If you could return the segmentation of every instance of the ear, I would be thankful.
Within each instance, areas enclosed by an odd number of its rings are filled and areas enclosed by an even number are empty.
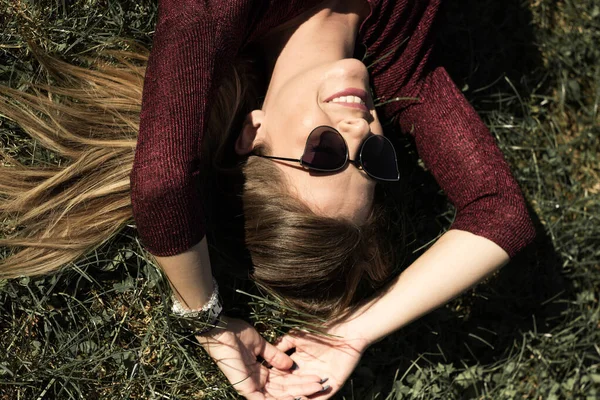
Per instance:
[[[243,124],[242,130],[235,143],[235,150],[238,155],[246,155],[250,153],[256,145],[260,142],[262,134],[261,128],[264,117],[264,112],[261,110],[254,110],[248,114]]]

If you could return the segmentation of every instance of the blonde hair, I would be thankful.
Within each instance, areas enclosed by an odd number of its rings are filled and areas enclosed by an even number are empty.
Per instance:
[[[27,92],[0,86],[0,115],[16,122],[34,140],[65,161],[58,165],[25,165],[3,153],[0,177],[0,217],[4,222],[0,246],[12,248],[14,252],[0,262],[0,279],[48,273],[73,262],[107,241],[132,219],[129,184],[138,127],[147,51],[138,47],[135,51],[106,52],[87,68],[76,66],[45,56],[38,57],[55,82],[51,85],[32,84]],[[376,207],[367,222],[359,226],[350,221],[318,216],[306,205],[288,193],[278,170],[269,160],[253,157],[243,167],[245,182],[243,195],[246,241],[253,263],[252,277],[269,292],[281,298],[292,307],[322,318],[339,318],[361,299],[385,284],[393,271],[393,252],[386,239],[385,217],[381,207]],[[204,184],[221,185],[240,172],[240,161],[233,158],[233,141],[241,128],[241,117],[257,105],[261,83],[249,60],[240,59],[225,75],[214,97],[203,146]],[[205,207],[223,208],[221,201],[205,198]],[[217,219],[223,214],[211,210],[205,214]],[[227,229],[228,225],[216,220],[211,225]]]
[[[133,52],[113,52],[108,55],[116,61],[115,65],[97,60],[93,68],[83,68],[38,54],[39,60],[55,81],[53,85],[33,83],[26,92],[0,85],[0,115],[17,123],[29,137],[61,159],[60,165],[25,165],[4,152],[1,153],[0,194],[0,218],[3,222],[0,245],[14,249],[12,254],[0,261],[0,278],[6,279],[26,275],[36,275],[48,273],[76,260],[111,238],[131,219],[131,206],[129,196],[129,174],[132,166],[141,105],[141,91],[145,67],[146,55]]]

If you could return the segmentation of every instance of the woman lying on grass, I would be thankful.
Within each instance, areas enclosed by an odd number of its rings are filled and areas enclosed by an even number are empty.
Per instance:
[[[163,0],[145,77],[137,141],[142,69],[122,59],[125,68],[104,66],[98,71],[89,71],[47,59],[45,64],[58,80],[81,89],[37,86],[64,98],[60,104],[41,96],[3,89],[4,94],[20,103],[4,103],[1,113],[18,122],[34,139],[73,162],[60,170],[34,169],[9,159],[0,179],[0,191],[8,200],[0,207],[4,216],[12,216],[16,232],[1,244],[24,248],[1,264],[3,277],[46,273],[78,258],[115,234],[133,215],[144,246],[153,254],[171,283],[180,313],[201,309],[199,318],[219,326],[195,332],[200,342],[239,393],[249,399],[297,398],[328,399],[344,384],[366,349],[372,344],[446,302],[500,267],[535,237],[520,190],[488,130],[442,68],[435,66],[430,58],[433,40],[432,27],[440,1],[349,0],[264,2],[247,0]],[[252,279],[292,307],[325,320],[325,337],[294,331],[271,346],[248,323],[223,315],[213,282],[207,243],[207,220],[213,218],[205,199],[218,195],[196,186],[198,175],[206,175],[211,166],[236,157],[245,177],[243,196],[246,244],[252,259]],[[376,189],[377,181],[394,182],[401,178],[393,147],[384,135],[380,120],[392,120],[396,129],[414,136],[419,154],[458,211],[450,230],[400,275],[392,278],[394,244],[387,243],[386,216]],[[218,187],[229,187],[228,177],[213,170]],[[247,73],[249,64],[260,65],[260,73]],[[38,111],[53,118],[36,118],[28,110]],[[241,54],[252,56],[254,62],[241,62]],[[354,57],[371,60],[369,69]],[[260,355],[272,368],[256,361]],[[269,84],[261,89],[260,76]],[[374,295],[362,302],[366,292]],[[290,357],[283,352],[296,349]]]

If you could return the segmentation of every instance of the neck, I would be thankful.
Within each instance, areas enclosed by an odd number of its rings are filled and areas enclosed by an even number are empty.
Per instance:
[[[354,53],[355,43],[361,21],[365,18],[369,11],[368,3],[364,0],[329,0],[301,15],[289,23],[278,28],[261,40],[260,45],[263,50],[270,83],[269,87],[275,86],[293,76],[322,63],[330,62],[352,57]]]

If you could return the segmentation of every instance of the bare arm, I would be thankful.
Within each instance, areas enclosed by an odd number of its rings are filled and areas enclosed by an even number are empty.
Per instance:
[[[239,393],[249,400],[264,400],[272,398],[292,399],[296,396],[310,395],[322,389],[320,376],[308,374],[291,382],[288,375],[293,362],[290,357],[264,340],[252,326],[241,320],[221,316],[219,324],[220,332],[197,336],[199,342]],[[211,268],[206,236],[199,243],[183,253],[173,256],[156,258],[168,278],[174,293],[184,306],[193,309],[201,308],[209,299],[213,291]],[[261,357],[275,368],[270,370],[256,360],[257,356]]]
[[[278,350],[287,351],[295,347],[295,352],[291,357],[300,368],[293,373],[300,375],[311,374],[329,377],[328,383],[331,389],[310,398],[317,400],[325,400],[330,398],[341,388],[356,366],[367,347],[434,309],[444,304],[506,263],[509,259],[507,252],[490,240],[465,231],[451,229],[447,232],[383,291],[343,321],[329,327],[325,332],[335,336],[329,337],[318,336],[307,332],[293,331],[281,338],[277,344]]]
[[[191,309],[198,309],[207,303],[213,291],[213,286],[211,268],[206,237],[204,237],[201,241],[183,253],[174,256],[162,257],[154,256],[167,276],[174,294],[183,305]]]
[[[450,230],[439,238],[437,242],[392,282],[388,289],[355,312],[346,322],[341,334],[347,338],[360,338],[365,345],[370,345],[433,310],[443,305],[508,262],[510,257],[504,250],[492,241],[465,231],[457,230]]]

